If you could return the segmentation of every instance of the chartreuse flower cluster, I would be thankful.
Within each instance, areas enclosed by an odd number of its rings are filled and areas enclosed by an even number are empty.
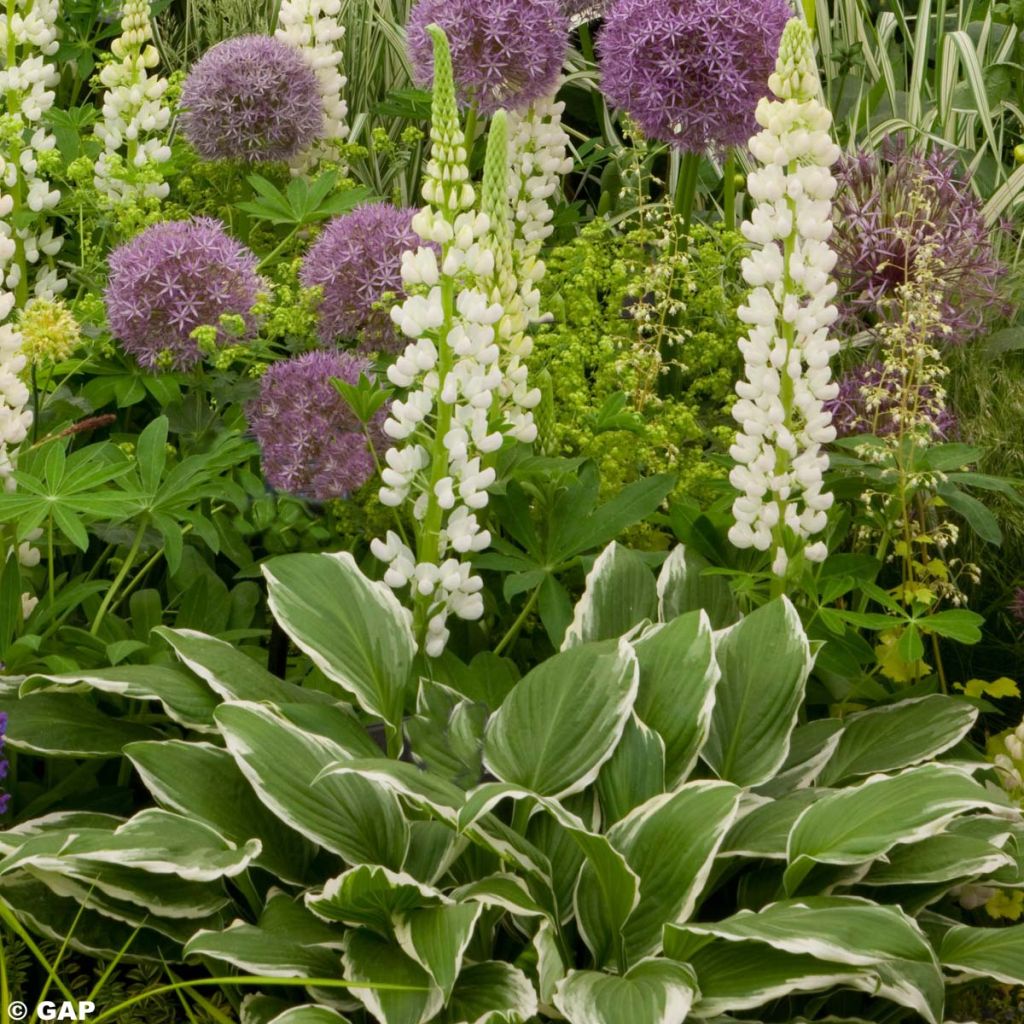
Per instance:
[[[528,443],[537,435],[531,411],[541,394],[528,386],[524,360],[529,350],[528,325],[514,269],[508,197],[508,148],[506,114],[495,113],[488,141],[482,202],[470,181],[466,142],[457,111],[451,57],[445,33],[435,25],[428,29],[433,39],[435,72],[431,154],[422,191],[427,202],[412,222],[424,245],[402,256],[402,277],[409,296],[392,311],[395,324],[411,341],[387,374],[406,397],[394,400],[383,430],[397,444],[386,452],[380,501],[395,508],[411,500],[415,534],[414,549],[393,532],[372,544],[374,554],[388,565],[384,579],[395,589],[411,585],[415,603],[414,626],[428,656],[440,656],[447,641],[449,615],[472,621],[483,615],[482,580],[474,574],[466,556],[488,547],[491,538],[478,519],[496,472],[487,462],[508,437]]]
[[[149,74],[159,65],[159,55],[153,43],[149,0],[126,0],[122,9],[121,34],[111,45],[113,60],[100,71],[100,80],[105,87],[102,103],[103,121],[96,125],[95,134],[105,147],[96,160],[94,182],[98,192],[114,202],[122,202],[141,196],[164,200],[170,187],[163,181],[160,166],[172,156],[165,135],[171,116],[171,109],[165,101],[169,81],[158,74]]]
[[[0,94],[6,113],[0,117],[0,167],[7,211],[0,216],[0,235],[14,242],[14,252],[6,260],[3,285],[15,293],[17,305],[24,308],[30,294],[50,298],[64,290],[66,283],[49,260],[59,251],[62,241],[46,222],[45,214],[59,202],[61,192],[51,187],[48,177],[58,159],[54,136],[43,125],[44,114],[52,107],[59,76],[52,59],[58,47],[56,23],[59,9],[58,0],[10,0],[0,14]]]
[[[736,464],[729,478],[740,494],[732,505],[735,522],[728,535],[735,546],[774,552],[772,571],[780,578],[786,574],[790,554],[801,550],[808,560],[822,561],[828,552],[823,542],[807,543],[825,528],[833,496],[823,491],[823,473],[829,461],[822,447],[836,438],[826,404],[838,394],[828,366],[839,345],[828,333],[837,316],[835,283],[829,278],[836,258],[826,243],[831,233],[831,200],[837,186],[829,168],[840,154],[829,133],[831,114],[817,99],[818,87],[810,33],[802,22],[793,18],[783,34],[777,66],[768,83],[777,100],[762,99],[755,114],[763,130],[750,140],[750,150],[763,167],[748,176],[748,189],[757,206],[742,232],[758,248],[743,264],[743,274],[752,291],[738,315],[750,328],[740,345],[745,362],[745,377],[735,385],[739,397],[732,412],[741,428],[731,451]]]
[[[316,76],[323,105],[323,136],[296,159],[296,170],[310,170],[321,158],[337,162],[339,155],[338,148],[348,136],[347,105],[341,94],[347,81],[341,71],[343,56],[341,45],[344,35],[344,27],[340,21],[342,6],[341,0],[282,0],[275,36],[298,50]]]

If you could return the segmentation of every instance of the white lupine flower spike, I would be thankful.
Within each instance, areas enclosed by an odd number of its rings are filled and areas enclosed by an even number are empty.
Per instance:
[[[757,206],[741,230],[757,248],[743,263],[743,274],[752,291],[738,315],[750,328],[739,344],[745,361],[745,377],[737,383],[733,415],[741,427],[730,453],[736,462],[729,479],[740,494],[732,505],[735,522],[728,535],[735,546],[773,552],[772,572],[785,579],[791,556],[799,550],[810,561],[822,561],[828,553],[824,542],[811,540],[824,530],[833,496],[823,491],[823,475],[829,464],[824,447],[836,438],[825,403],[837,395],[828,364],[840,347],[828,332],[838,313],[833,301],[838,287],[830,278],[836,257],[827,244],[832,228],[830,213],[836,183],[829,169],[840,154],[830,135],[831,115],[818,99],[817,73],[809,30],[800,19],[792,19],[783,34],[776,70],[768,83],[777,100],[762,99],[755,114],[763,130],[750,140],[750,151],[763,166],[749,176],[748,189]]]

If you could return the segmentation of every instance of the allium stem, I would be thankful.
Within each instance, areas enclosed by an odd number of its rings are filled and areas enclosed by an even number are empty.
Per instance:
[[[684,237],[688,236],[692,215],[701,162],[704,155],[698,152],[683,151],[681,155],[680,164],[677,179],[674,203],[675,212],[682,220]]]
[[[735,172],[736,163],[734,150],[730,148],[723,165],[723,226],[728,231],[735,231],[735,201],[736,195]]]

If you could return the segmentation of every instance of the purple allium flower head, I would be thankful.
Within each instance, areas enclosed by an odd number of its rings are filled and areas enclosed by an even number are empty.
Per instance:
[[[220,221],[210,218],[198,218],[190,220],[156,223],[114,251],[109,258],[110,276],[105,296],[108,322],[113,333],[142,366],[151,368],[163,365],[165,357],[174,368],[189,368],[202,360],[202,354],[191,334],[196,327],[205,325],[218,326],[218,340],[226,340],[218,322],[222,314],[242,315],[250,337],[256,330],[256,320],[250,312],[264,283],[256,272],[257,258],[250,250],[226,234]]]
[[[296,49],[278,38],[251,34],[227,40],[212,47],[191,69],[181,94],[183,133],[203,158],[257,161],[288,160],[309,146],[324,131],[324,108],[315,73]]]
[[[433,77],[432,41],[425,29],[435,23],[445,30],[450,44],[456,86],[461,104],[468,105],[475,100],[485,117],[500,108],[521,110],[554,92],[567,52],[569,25],[560,0],[418,0],[409,17],[407,28],[408,49],[417,83],[428,87]]]
[[[867,434],[883,437],[895,433],[899,428],[899,420],[903,411],[901,407],[900,382],[893,373],[887,373],[881,362],[869,362],[855,367],[843,375],[838,382],[839,393],[835,399],[825,403],[839,437],[846,437]],[[913,409],[908,411],[918,424],[925,423],[935,440],[946,440],[956,435],[957,425],[956,418],[936,395],[933,388],[923,384],[913,398]]]
[[[699,153],[707,148],[744,144],[756,129],[754,113],[758,100],[768,94],[768,78],[774,69],[783,30],[792,13],[787,0],[615,0],[608,11],[598,43],[603,89],[610,102],[625,110],[648,138],[665,141],[682,150]]]
[[[421,243],[411,225],[415,211],[378,203],[363,206],[329,221],[303,261],[299,279],[304,287],[323,286],[323,298],[319,308],[319,335],[324,344],[360,335],[361,350],[395,350],[399,343],[387,310],[373,308],[387,292],[402,297],[401,259],[403,251],[416,249]]]
[[[269,484],[281,491],[322,501],[344,497],[359,489],[375,472],[376,464],[358,420],[331,382],[333,377],[356,385],[361,373],[370,376],[368,359],[336,350],[311,352],[272,365],[263,376],[258,397],[248,406],[247,413],[253,431],[261,447],[263,472]],[[381,451],[386,447],[381,426],[387,409],[380,409],[368,428],[376,450]]]
[[[989,316],[1008,309],[998,285],[1006,270],[995,255],[980,203],[958,170],[955,154],[943,150],[926,156],[903,145],[888,145],[880,155],[864,153],[844,158],[837,169],[838,190],[834,207],[835,228],[830,242],[837,254],[835,274],[840,286],[841,329],[853,335],[885,316],[885,306],[913,273],[917,253],[925,243],[933,247],[934,272],[941,289],[942,318],[948,343],[961,344],[981,334]]]

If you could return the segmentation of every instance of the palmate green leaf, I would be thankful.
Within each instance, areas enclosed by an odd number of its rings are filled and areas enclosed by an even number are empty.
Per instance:
[[[638,685],[638,665],[632,649],[626,641],[607,641],[570,648],[541,663],[520,680],[488,723],[484,743],[484,761],[488,769],[501,780],[543,796],[559,798],[582,790],[594,781],[602,764],[611,757],[632,711]]]
[[[898,844],[913,842],[938,834],[958,815],[976,809],[1007,813],[1009,805],[997,802],[995,796],[963,770],[949,765],[927,764],[890,776],[873,776],[858,786],[835,791],[808,807],[797,820],[790,832],[785,883],[788,891],[794,892],[815,863],[850,865],[863,863],[881,856]]]
[[[316,850],[308,840],[286,825],[260,802],[228,751],[210,744],[168,740],[128,744],[124,751],[154,798],[164,806],[181,814],[192,816],[207,823],[226,839],[238,845],[250,838],[259,838],[262,848],[253,862],[286,881],[301,884]]]
[[[846,983],[914,1010],[932,1024],[941,1022],[945,984],[933,949],[914,920],[897,907],[880,906],[856,897],[817,897],[776,902],[757,912],[744,910],[721,922],[687,924],[666,929],[666,950],[679,955],[699,950],[709,937],[730,942],[759,942],[788,954],[809,956],[828,964],[856,967],[867,976],[851,975]],[[757,971],[757,953],[751,950],[752,970]]]
[[[146,725],[107,716],[82,696],[65,693],[41,693],[28,696],[6,706],[9,716],[7,743],[18,750],[50,757],[87,758],[109,758],[119,756],[124,745],[133,742],[160,738],[160,732]]]
[[[158,701],[172,720],[186,727],[200,732],[213,733],[217,731],[213,724],[212,713],[218,702],[205,684],[183,672],[162,665],[122,665],[114,668],[97,669],[54,675],[32,675],[22,684],[21,693],[25,695],[38,691],[65,691],[87,688],[137,701]]]
[[[664,959],[650,959],[638,963],[623,975],[615,976],[592,971],[571,971],[557,986],[553,1003],[570,1024],[624,1024],[630,1022],[649,1024],[685,1024],[697,991],[697,981],[692,970],[687,965]]]
[[[486,961],[468,966],[461,972],[455,985],[450,1002],[437,1019],[438,1024],[517,1024],[533,1019],[538,1007],[537,995],[532,984],[523,972],[508,963],[496,961]]]
[[[465,953],[473,937],[475,928],[483,910],[482,903],[449,903],[408,910],[395,925],[395,937],[404,951],[424,968],[441,991],[447,1005],[462,969]]]
[[[671,621],[646,632],[633,642],[639,666],[639,686],[634,709],[637,716],[661,736],[665,749],[665,780],[668,788],[672,788],[689,775],[708,736],[715,699],[715,690],[720,674],[714,651],[714,640],[709,619],[701,610],[678,616]]]
[[[425,1024],[441,1010],[443,1003],[442,993],[424,969],[395,944],[365,929],[352,929],[345,934],[342,961],[345,978],[353,983],[352,994],[356,996],[379,1024]],[[359,982],[407,986],[408,990],[400,991],[358,986]]]
[[[1009,985],[1024,985],[1024,925],[1017,924],[1009,927],[999,928],[983,928],[958,925],[951,928],[943,938],[940,949],[940,960],[946,968],[960,972],[971,977],[990,979]]]
[[[719,635],[715,654],[722,673],[717,685],[709,737],[702,751],[702,757],[720,778],[744,786],[756,786],[771,779],[786,759],[813,660],[799,615],[786,597],[768,603]]]
[[[562,650],[585,643],[614,639],[624,635],[638,623],[656,618],[658,601],[654,576],[639,555],[613,542],[598,556],[586,578],[584,593],[576,604],[573,619],[565,633]]]
[[[401,722],[407,685],[415,652],[415,643],[408,616],[386,584],[370,581],[359,570],[350,553],[333,554],[294,554],[272,559],[262,567],[268,584],[268,599],[272,613],[299,648],[304,651],[323,673],[355,698],[367,713],[382,719],[397,733]]]
[[[858,776],[905,768],[933,758],[952,747],[967,735],[977,718],[978,711],[967,702],[943,695],[934,694],[873,709],[846,717],[836,751],[818,777],[819,784],[829,785]]]
[[[387,790],[357,775],[330,775],[317,780],[325,768],[349,757],[349,752],[327,738],[309,732],[287,721],[279,709],[249,702],[222,704],[214,714],[228,749],[261,802],[290,827],[346,859],[350,864],[371,863],[401,870],[409,843],[409,829],[396,798]]]

